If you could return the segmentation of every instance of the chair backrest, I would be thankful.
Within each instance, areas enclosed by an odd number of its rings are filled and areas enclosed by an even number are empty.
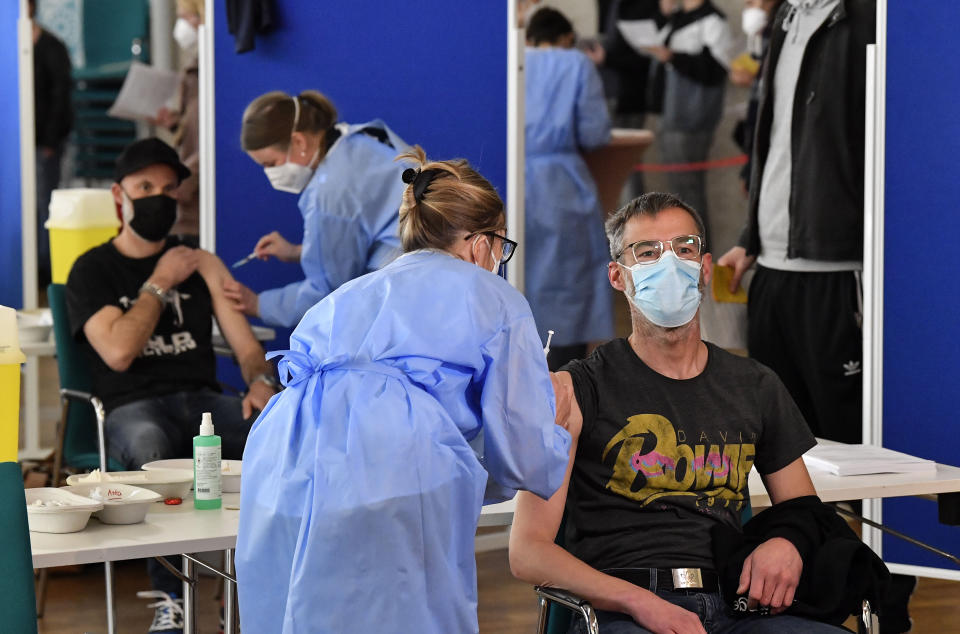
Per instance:
[[[76,390],[89,393],[92,389],[92,382],[88,368],[89,363],[85,352],[72,335],[66,305],[65,286],[61,284],[49,284],[48,289],[48,298],[51,310],[58,368],[61,388]],[[63,461],[65,465],[83,469],[99,467],[96,422],[92,408],[79,404],[70,408],[64,434]]]
[[[0,516],[0,568],[0,594],[3,598],[3,630],[27,634],[35,634],[37,630],[37,616],[30,540],[27,520],[22,473],[18,462],[0,463],[0,502],[5,507]]]

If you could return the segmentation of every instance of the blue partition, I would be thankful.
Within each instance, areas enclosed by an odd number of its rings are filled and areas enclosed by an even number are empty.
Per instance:
[[[956,167],[960,153],[960,109],[956,106],[960,90],[960,59],[956,54],[956,26],[960,17],[960,7],[954,2],[888,2],[886,185],[885,206],[883,440],[887,447],[960,467],[957,414],[958,392],[954,383],[960,376],[960,268],[956,262],[957,238],[960,233],[960,182]],[[884,503],[884,523],[956,554],[960,541],[960,528],[938,525],[936,504],[925,500],[903,499]],[[949,562],[896,539],[884,538],[883,558],[892,563],[952,568]]]
[[[215,24],[217,196],[217,252],[227,264],[248,255],[259,237],[275,229],[295,243],[302,239],[302,221],[296,205],[298,197],[272,190],[262,170],[240,150],[239,135],[243,108],[258,95],[277,88],[290,93],[317,88],[333,100],[343,121],[354,123],[381,118],[409,144],[420,144],[431,158],[465,157],[505,195],[506,177],[507,57],[507,2],[451,2],[447,0],[421,0],[404,3],[366,0],[334,3],[311,0],[277,1],[278,27],[269,34],[257,37],[255,51],[236,55],[233,38],[228,32],[225,13],[218,4]],[[303,278],[298,264],[252,262],[236,272],[238,279],[258,291]],[[281,330],[269,349],[288,348],[288,331]],[[237,386],[237,373],[221,366],[221,378]]]
[[[0,40],[0,75],[3,79],[5,97],[0,100],[0,135],[6,142],[0,145],[0,305],[22,307],[20,151],[18,84],[17,20],[19,13],[19,2],[8,1],[0,3],[0,33],[5,34]]]

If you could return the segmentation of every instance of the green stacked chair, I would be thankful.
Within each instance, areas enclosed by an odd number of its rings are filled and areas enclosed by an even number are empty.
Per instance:
[[[19,464],[12,462],[0,463],[0,498],[5,509],[0,515],[0,564],[0,594],[3,598],[3,624],[0,630],[28,634],[37,632],[37,627],[33,569],[22,474]]]

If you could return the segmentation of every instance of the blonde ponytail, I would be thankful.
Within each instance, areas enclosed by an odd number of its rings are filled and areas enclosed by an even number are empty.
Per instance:
[[[405,160],[414,164],[419,180],[415,180],[412,173],[406,175],[411,181],[404,191],[400,208],[399,229],[402,249],[407,252],[423,248],[447,249],[464,232],[471,234],[493,231],[502,231],[505,225],[505,215],[502,201],[491,184],[463,159],[444,161],[429,161],[421,147],[415,146],[412,150],[397,157],[397,160]],[[422,190],[418,197],[416,189]],[[426,186],[422,178],[428,179]]]

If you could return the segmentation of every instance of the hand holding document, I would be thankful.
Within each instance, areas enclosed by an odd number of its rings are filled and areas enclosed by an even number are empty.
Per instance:
[[[135,120],[153,118],[162,107],[169,106],[176,94],[178,82],[177,74],[172,71],[157,68],[134,61],[131,65],[117,98],[107,113],[112,117]]]
[[[627,44],[637,52],[641,54],[648,54],[647,48],[661,46],[663,42],[658,30],[656,24],[653,20],[621,20],[617,22],[617,27]]]

